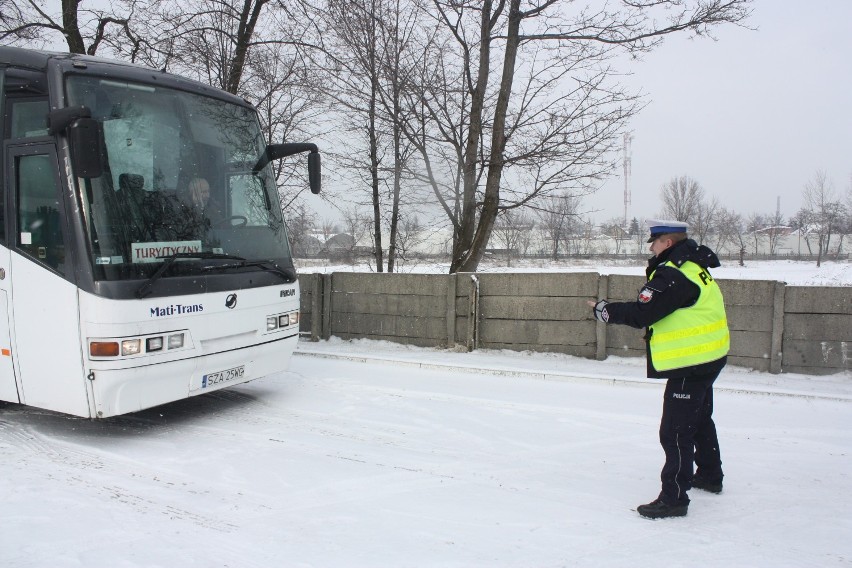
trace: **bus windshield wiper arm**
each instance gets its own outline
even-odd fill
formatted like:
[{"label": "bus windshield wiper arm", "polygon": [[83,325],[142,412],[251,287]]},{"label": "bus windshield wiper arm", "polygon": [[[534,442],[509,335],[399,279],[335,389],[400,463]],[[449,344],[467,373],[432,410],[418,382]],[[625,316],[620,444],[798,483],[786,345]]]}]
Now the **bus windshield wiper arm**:
[{"label": "bus windshield wiper arm", "polygon": [[202,268],[203,271],[224,270],[248,267],[258,267],[264,270],[280,275],[287,283],[296,282],[296,277],[295,270],[280,267],[272,261],[268,260],[254,260],[250,261],[245,259],[238,259],[238,262],[225,264],[206,266]]},{"label": "bus windshield wiper arm", "polygon": [[169,268],[176,260],[183,258],[208,259],[219,259],[245,261],[243,257],[218,253],[206,252],[180,252],[169,255],[158,257],[160,259],[165,259],[163,263],[137,290],[135,294],[137,298],[142,298],[148,295],[152,286]]}]

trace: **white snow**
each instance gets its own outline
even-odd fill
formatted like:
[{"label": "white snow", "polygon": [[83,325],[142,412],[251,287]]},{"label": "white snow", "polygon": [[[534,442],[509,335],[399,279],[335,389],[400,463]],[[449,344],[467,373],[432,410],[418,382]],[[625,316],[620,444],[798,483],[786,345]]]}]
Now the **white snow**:
[{"label": "white snow", "polygon": [[301,342],[289,372],[124,417],[94,422],[0,402],[0,567],[136,567],[418,567],[699,566],[802,567],[852,564],[852,374],[824,377],[754,373],[728,366],[716,384],[715,411],[726,475],[724,493],[716,495],[694,490],[688,517],[655,521],[643,519],[632,509],[657,497],[663,454],[656,441],[663,383],[645,379],[642,359],[611,358],[602,362],[557,355],[484,351],[466,353],[365,341]]},{"label": "white snow", "polygon": [[[715,495],[695,490],[687,518],[651,521],[640,518],[633,509],[657,496],[662,453],[656,440],[663,382],[645,379],[642,359],[612,357],[602,362],[551,354],[423,349],[383,342],[334,340],[300,345],[289,372],[131,415],[100,421],[84,420],[22,406],[0,403],[0,567],[134,567],[394,567],[719,566],[800,567],[852,565],[852,372],[823,377],[758,373],[729,365],[716,384],[716,412],[726,476],[724,493]],[[778,279],[793,285],[852,286],[850,263],[773,261],[725,265],[713,272],[719,278]],[[494,262],[483,265],[484,271],[590,270],[608,274],[643,274],[637,263],[611,267],[590,263],[529,263],[506,268]],[[446,273],[446,266],[413,265],[410,271]],[[302,269],[306,272],[354,269],[326,266]]]}]

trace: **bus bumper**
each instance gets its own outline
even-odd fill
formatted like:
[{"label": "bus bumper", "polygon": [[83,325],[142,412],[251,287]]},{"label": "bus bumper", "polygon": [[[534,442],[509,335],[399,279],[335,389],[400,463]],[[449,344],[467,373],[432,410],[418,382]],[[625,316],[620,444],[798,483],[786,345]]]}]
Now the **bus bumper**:
[{"label": "bus bumper", "polygon": [[93,402],[90,406],[93,418],[105,418],[137,411],[246,382],[286,370],[298,340],[298,334],[290,337],[258,345],[192,358],[123,369],[92,370],[90,384]]}]

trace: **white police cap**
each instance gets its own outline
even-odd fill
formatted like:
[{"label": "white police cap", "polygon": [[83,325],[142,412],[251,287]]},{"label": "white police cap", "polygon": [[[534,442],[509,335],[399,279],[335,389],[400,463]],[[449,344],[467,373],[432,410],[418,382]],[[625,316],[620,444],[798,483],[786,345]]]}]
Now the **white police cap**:
[{"label": "white police cap", "polygon": [[646,221],[650,234],[647,242],[650,243],[659,236],[667,234],[678,233],[686,233],[688,229],[688,224],[683,222],[672,220],[664,220],[652,219]]}]

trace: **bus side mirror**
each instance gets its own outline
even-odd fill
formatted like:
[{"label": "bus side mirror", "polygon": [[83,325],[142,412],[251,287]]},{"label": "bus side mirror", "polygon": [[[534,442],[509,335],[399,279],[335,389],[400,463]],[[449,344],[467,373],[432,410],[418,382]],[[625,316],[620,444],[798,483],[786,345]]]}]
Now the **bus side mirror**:
[{"label": "bus side mirror", "polygon": [[252,171],[255,176],[268,164],[272,161],[303,152],[310,152],[308,159],[308,164],[309,182],[312,193],[316,194],[320,193],[321,187],[321,158],[316,144],[310,143],[284,143],[280,144],[271,144],[267,146],[254,166]]},{"label": "bus side mirror", "polygon": [[91,110],[85,106],[75,106],[54,110],[48,113],[48,129],[50,136],[66,131],[71,154],[71,160],[76,176],[87,178],[100,177],[103,173],[103,163],[101,151],[102,142],[101,124],[91,118]]},{"label": "bus side mirror", "polygon": [[103,174],[103,162],[101,152],[102,144],[101,125],[96,120],[89,118],[80,118],[67,128],[72,164],[76,176],[86,178],[97,178]]},{"label": "bus side mirror", "polygon": [[310,189],[313,194],[319,194],[321,190],[321,156],[319,152],[311,152],[308,156],[308,168]]}]

